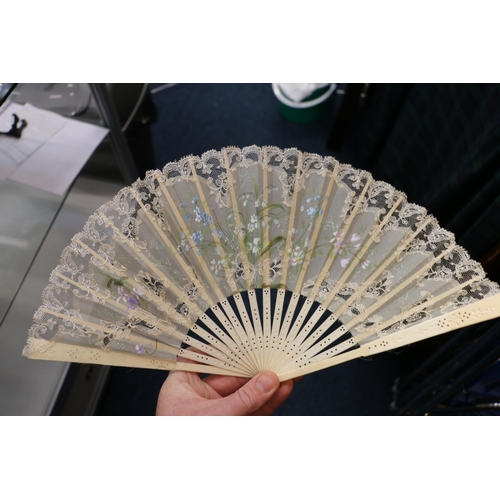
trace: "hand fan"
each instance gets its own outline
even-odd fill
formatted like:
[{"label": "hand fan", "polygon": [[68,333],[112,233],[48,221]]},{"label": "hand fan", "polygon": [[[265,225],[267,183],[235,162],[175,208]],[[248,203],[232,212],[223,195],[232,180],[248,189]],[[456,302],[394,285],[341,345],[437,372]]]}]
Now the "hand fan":
[{"label": "hand fan", "polygon": [[404,194],[387,183],[374,181],[370,173],[340,164],[335,159],[288,149],[253,146],[241,149],[231,147],[167,164],[163,170],[151,171],[97,210],[64,251],[43,295],[43,304],[35,314],[24,354],[30,358],[173,370],[177,369],[249,377],[267,368],[286,380],[359,357],[379,353],[478,322],[500,316],[500,288],[486,278],[484,272],[424,208],[408,202]]}]

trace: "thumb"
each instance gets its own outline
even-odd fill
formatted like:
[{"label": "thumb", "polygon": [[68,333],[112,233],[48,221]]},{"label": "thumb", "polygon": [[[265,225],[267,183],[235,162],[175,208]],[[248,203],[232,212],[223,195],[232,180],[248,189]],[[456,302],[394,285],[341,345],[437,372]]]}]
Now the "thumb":
[{"label": "thumb", "polygon": [[280,383],[277,375],[270,371],[266,371],[257,375],[249,381],[237,391],[219,401],[219,410],[222,414],[227,415],[240,416],[251,415],[264,406],[273,396],[280,386]]}]

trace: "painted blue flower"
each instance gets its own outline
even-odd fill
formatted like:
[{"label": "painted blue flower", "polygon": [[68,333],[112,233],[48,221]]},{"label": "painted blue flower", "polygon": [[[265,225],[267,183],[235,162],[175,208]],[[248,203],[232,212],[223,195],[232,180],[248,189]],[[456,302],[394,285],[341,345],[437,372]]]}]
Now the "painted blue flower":
[{"label": "painted blue flower", "polygon": [[196,205],[198,202],[200,198],[198,197],[200,196],[195,196],[194,198],[193,196],[192,203],[192,204]]},{"label": "painted blue flower", "polygon": [[130,294],[127,298],[127,302],[128,308],[132,309],[136,309],[137,308],[139,304],[137,299],[135,296],[131,295]]},{"label": "painted blue flower", "polygon": [[192,238],[195,244],[198,245],[203,241],[203,236],[201,232],[202,231],[197,231],[191,235]]},{"label": "painted blue flower", "polygon": [[181,246],[186,252],[189,251],[189,245],[187,241],[187,239],[185,233],[181,233]]},{"label": "painted blue flower", "polygon": [[312,218],[319,214],[319,210],[318,207],[311,207],[307,209],[307,214]]},{"label": "painted blue flower", "polygon": [[203,211],[200,207],[196,206],[194,209],[195,219],[196,222],[201,222],[202,220]]},{"label": "painted blue flower", "polygon": [[194,210],[195,216],[195,221],[199,223],[203,223],[204,226],[207,226],[211,224],[213,220],[213,218],[209,215],[202,209],[200,207],[196,206]]},{"label": "painted blue flower", "polygon": [[117,300],[117,302],[123,301],[127,306],[127,309],[135,309],[137,308],[139,304],[138,299],[138,295],[137,297],[133,291],[133,295],[131,295],[125,291],[124,287],[120,286],[119,288],[118,286],[118,292],[119,296]]}]

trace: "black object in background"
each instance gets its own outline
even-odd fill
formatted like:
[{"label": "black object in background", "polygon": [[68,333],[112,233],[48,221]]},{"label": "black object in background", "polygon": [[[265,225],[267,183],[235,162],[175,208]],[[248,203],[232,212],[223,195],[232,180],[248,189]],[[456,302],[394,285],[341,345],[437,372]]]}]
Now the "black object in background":
[{"label": "black object in background", "polygon": [[16,87],[17,83],[0,83],[0,106],[3,104],[14,89]]}]

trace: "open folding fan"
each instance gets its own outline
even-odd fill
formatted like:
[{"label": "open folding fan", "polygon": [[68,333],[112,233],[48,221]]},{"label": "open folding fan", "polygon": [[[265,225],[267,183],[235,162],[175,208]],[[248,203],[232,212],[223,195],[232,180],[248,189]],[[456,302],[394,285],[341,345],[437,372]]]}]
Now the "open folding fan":
[{"label": "open folding fan", "polygon": [[292,149],[254,146],[242,149],[228,148],[168,164],[163,170],[151,171],[95,212],[63,252],[59,265],[53,270],[24,352],[30,358],[202,372],[250,377],[267,368],[284,380],[357,358],[392,349],[500,315],[500,288],[486,279],[484,271],[422,207],[407,202],[405,195],[386,183],[374,181],[370,174],[334,160]]}]

